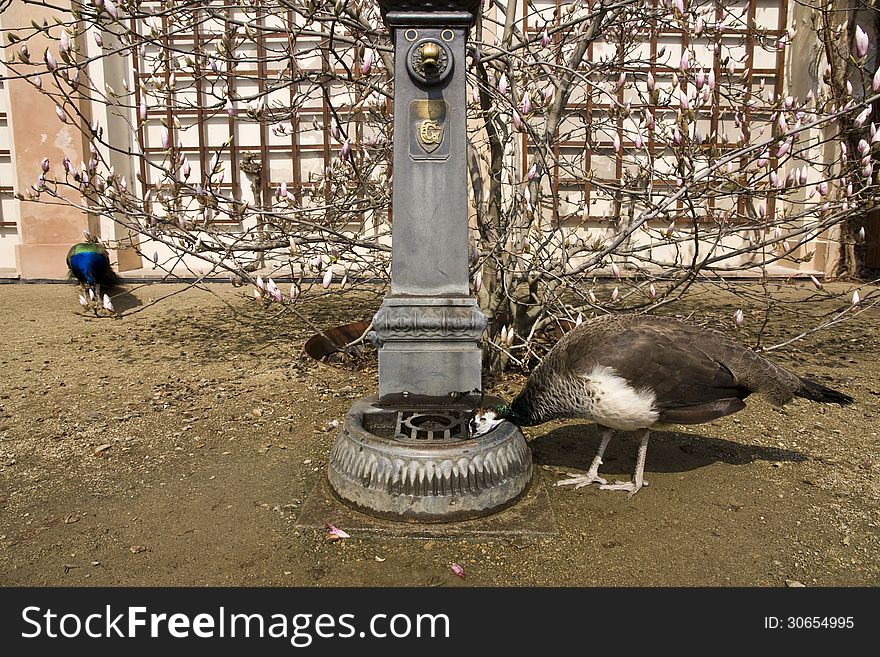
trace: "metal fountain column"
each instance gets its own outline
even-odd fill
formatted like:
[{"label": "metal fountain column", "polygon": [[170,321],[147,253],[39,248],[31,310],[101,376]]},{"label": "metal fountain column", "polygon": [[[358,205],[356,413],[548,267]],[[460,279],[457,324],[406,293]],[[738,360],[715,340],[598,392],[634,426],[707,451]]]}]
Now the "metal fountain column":
[{"label": "metal fountain column", "polygon": [[373,320],[379,351],[379,395],[358,401],[350,411],[331,454],[327,475],[337,496],[371,514],[406,520],[441,521],[489,514],[511,503],[524,491],[531,477],[531,454],[520,431],[508,422],[481,438],[469,439],[466,420],[482,391],[480,341],[487,320],[470,294],[468,264],[468,200],[466,158],[466,94],[465,43],[481,0],[380,0],[383,17],[391,31],[395,49],[394,92],[394,156],[392,276],[391,290]]}]

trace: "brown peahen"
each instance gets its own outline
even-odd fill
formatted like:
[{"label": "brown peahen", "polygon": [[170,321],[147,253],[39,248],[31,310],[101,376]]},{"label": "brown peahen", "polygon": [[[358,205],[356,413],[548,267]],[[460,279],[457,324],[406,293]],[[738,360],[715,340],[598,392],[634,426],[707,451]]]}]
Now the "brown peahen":
[{"label": "brown peahen", "polygon": [[[631,497],[646,483],[643,476],[650,428],[656,424],[698,424],[743,410],[747,396],[756,392],[778,407],[798,397],[824,403],[847,405],[854,401],[850,396],[788,371],[721,333],[669,318],[635,315],[606,315],[589,320],[564,335],[531,374],[524,388],[512,402],[489,409],[477,409],[469,422],[473,436],[486,433],[505,420],[527,427],[560,418],[578,418],[596,421],[602,440],[588,473],[560,481],[555,485],[573,485],[577,488],[597,482],[600,489],[628,491]],[[614,429],[632,432],[640,441],[633,481],[610,484],[597,473]]]}]

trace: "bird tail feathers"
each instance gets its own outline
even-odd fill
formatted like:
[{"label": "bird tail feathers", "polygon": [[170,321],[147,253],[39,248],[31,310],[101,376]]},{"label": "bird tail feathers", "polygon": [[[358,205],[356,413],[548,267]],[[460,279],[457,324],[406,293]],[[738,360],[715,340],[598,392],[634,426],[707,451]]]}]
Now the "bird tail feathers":
[{"label": "bird tail feathers", "polygon": [[111,289],[119,286],[123,284],[123,280],[116,272],[109,268],[104,273],[100,282],[101,288]]},{"label": "bird tail feathers", "polygon": [[842,405],[849,405],[855,402],[851,396],[830,388],[819,383],[805,378],[801,378],[802,388],[795,392],[797,396],[823,403],[832,403]]}]

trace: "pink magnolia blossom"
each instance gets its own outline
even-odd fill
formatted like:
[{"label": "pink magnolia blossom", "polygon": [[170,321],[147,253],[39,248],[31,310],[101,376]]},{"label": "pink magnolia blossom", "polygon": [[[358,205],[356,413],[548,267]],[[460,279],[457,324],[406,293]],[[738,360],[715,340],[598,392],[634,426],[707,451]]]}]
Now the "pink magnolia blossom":
[{"label": "pink magnolia blossom", "polygon": [[854,38],[857,56],[860,58],[866,57],[869,44],[869,40],[867,35],[858,24],[857,24]]},{"label": "pink magnolia blossom", "polygon": [[522,130],[523,126],[523,123],[519,113],[517,110],[513,110],[511,116],[513,125],[516,130]]},{"label": "pink magnolia blossom", "polygon": [[634,141],[634,145],[636,149],[641,149],[644,145],[643,137],[641,131],[639,130],[636,135]]},{"label": "pink magnolia blossom", "polygon": [[374,54],[371,49],[367,49],[364,55],[363,61],[361,67],[361,73],[365,75],[369,74],[371,70],[374,59]]},{"label": "pink magnolia blossom", "polygon": [[540,41],[541,47],[547,47],[550,43],[551,40],[548,31],[545,29],[542,33]]}]

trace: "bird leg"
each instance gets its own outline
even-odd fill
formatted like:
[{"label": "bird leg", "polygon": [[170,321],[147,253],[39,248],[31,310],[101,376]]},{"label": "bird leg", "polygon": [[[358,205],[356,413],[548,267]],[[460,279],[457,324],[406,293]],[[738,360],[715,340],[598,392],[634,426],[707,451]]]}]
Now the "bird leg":
[{"label": "bird leg", "polygon": [[602,490],[621,490],[630,492],[628,497],[632,497],[644,486],[648,485],[643,476],[649,435],[649,429],[641,429],[632,433],[640,437],[640,443],[637,457],[636,468],[631,482],[626,482],[616,481],[615,484],[604,484],[599,487]]},{"label": "bird leg", "polygon": [[595,457],[586,475],[578,475],[574,473],[567,473],[570,478],[556,482],[554,486],[572,485],[577,489],[595,483],[600,484],[600,487],[607,484],[607,480],[598,476],[598,468],[603,463],[602,459],[605,450],[613,434],[613,429],[603,426],[600,432],[601,440],[599,448]]}]

